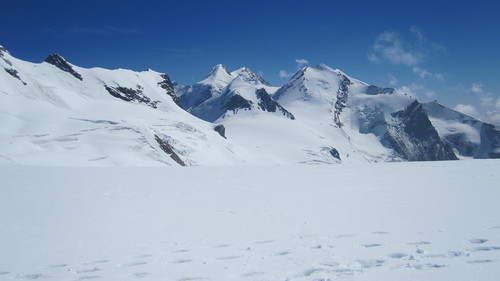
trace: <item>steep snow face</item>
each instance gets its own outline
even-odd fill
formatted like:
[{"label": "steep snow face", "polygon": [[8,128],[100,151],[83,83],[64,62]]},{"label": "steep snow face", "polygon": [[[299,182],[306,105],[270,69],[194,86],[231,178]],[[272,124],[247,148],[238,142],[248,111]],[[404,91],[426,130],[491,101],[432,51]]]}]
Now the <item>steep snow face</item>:
[{"label": "steep snow face", "polygon": [[476,119],[446,107],[435,101],[423,105],[430,118],[430,120],[442,138],[444,138],[455,150],[461,157],[488,158],[500,158],[500,142],[500,128],[496,126],[482,122]]},{"label": "steep snow face", "polygon": [[230,73],[223,65],[219,64],[211,70],[205,79],[191,86],[178,85],[177,88],[180,99],[181,106],[186,110],[199,112],[199,110],[194,110],[199,105],[213,97],[217,97],[228,91],[226,90],[227,86],[238,78],[255,88],[265,88],[268,92],[273,93],[277,90],[277,87],[273,87],[261,77],[248,68],[244,67]]},{"label": "steep snow face", "polygon": [[289,118],[294,119],[293,115],[273,100],[259,81],[257,80],[249,82],[244,76],[238,76],[230,82],[230,84],[225,87],[222,94],[212,97],[190,111],[194,115],[204,120],[213,122],[221,118],[228,118],[237,114],[241,111],[252,111],[252,114],[257,114],[261,111],[272,112],[278,112],[282,115]]},{"label": "steep snow face", "polygon": [[253,84],[261,84],[265,86],[272,87],[271,85],[260,76],[256,74],[248,68],[247,67],[243,67],[235,71],[231,72],[231,75],[235,77],[241,77],[246,81]]},{"label": "steep snow face", "polygon": [[74,66],[59,56],[51,56],[51,60],[38,64],[25,62],[12,57],[7,51],[1,51],[0,67],[10,71],[0,71],[0,121],[2,130],[0,134],[0,162],[31,164],[94,166],[139,165],[205,165],[252,163],[253,157],[246,158],[247,152],[222,137],[214,129],[214,125],[195,118],[177,105],[172,83],[166,74],[151,71],[137,72],[122,69],[112,70],[97,68],[87,69]]}]

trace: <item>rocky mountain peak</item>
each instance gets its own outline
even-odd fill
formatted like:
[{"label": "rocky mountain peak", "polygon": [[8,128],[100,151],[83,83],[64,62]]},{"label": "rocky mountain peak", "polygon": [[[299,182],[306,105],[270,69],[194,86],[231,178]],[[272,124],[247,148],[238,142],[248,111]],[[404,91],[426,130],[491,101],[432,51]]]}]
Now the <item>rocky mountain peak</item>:
[{"label": "rocky mountain peak", "polygon": [[82,76],[74,70],[72,66],[63,57],[56,53],[50,55],[43,61],[55,66],[63,71],[67,72],[74,76],[76,78],[80,80],[83,80]]}]

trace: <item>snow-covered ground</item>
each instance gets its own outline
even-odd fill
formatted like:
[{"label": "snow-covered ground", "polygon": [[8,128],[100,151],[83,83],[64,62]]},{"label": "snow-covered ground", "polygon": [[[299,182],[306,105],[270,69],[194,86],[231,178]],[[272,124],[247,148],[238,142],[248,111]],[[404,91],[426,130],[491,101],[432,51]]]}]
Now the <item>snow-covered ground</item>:
[{"label": "snow-covered ground", "polygon": [[0,280],[165,280],[385,280],[498,280],[500,273],[500,160],[465,160],[464,161],[373,164],[175,168],[171,167],[138,167],[90,168],[5,165],[0,168]]}]

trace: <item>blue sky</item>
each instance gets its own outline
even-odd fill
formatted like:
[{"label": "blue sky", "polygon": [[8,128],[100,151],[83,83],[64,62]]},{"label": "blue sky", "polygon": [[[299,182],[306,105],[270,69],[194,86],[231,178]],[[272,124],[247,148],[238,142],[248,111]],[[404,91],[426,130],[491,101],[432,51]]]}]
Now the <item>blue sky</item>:
[{"label": "blue sky", "polygon": [[500,6],[496,1],[289,1],[192,1],[136,1],[20,0],[1,2],[2,14],[0,18],[0,43],[18,58],[38,63],[51,53],[58,52],[74,64],[84,67],[126,68],[136,70],[152,69],[167,73],[180,83],[189,84],[202,80],[214,64],[222,63],[232,70],[246,66],[261,74],[274,85],[280,85],[301,66],[323,63],[343,71],[353,77],[375,85],[405,89],[423,100],[437,99],[448,105],[489,121],[500,124]]}]

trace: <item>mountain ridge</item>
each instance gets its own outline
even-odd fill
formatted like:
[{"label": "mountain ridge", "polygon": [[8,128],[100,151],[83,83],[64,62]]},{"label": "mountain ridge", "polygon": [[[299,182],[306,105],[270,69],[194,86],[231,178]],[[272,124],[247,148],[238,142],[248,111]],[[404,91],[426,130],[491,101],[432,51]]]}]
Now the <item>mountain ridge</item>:
[{"label": "mountain ridge", "polygon": [[181,85],[170,80],[170,75],[150,70],[139,72],[124,69],[82,68],[72,64],[58,54],[52,54],[43,62],[38,64],[22,61],[12,56],[4,47],[0,47],[0,96],[2,100],[0,111],[4,130],[1,134],[0,162],[27,164],[68,165],[196,165],[222,165],[303,164],[446,160],[474,158],[500,158],[500,128],[457,112],[438,103],[421,103],[399,90],[370,85],[323,64],[301,68],[287,83],[279,87],[273,87],[257,74],[244,66],[232,72],[222,65],[216,65],[203,80],[193,85]]}]

